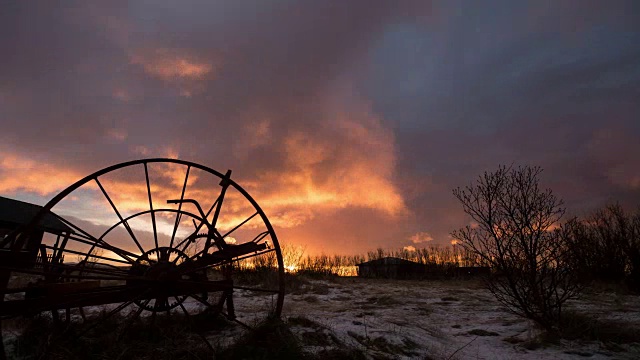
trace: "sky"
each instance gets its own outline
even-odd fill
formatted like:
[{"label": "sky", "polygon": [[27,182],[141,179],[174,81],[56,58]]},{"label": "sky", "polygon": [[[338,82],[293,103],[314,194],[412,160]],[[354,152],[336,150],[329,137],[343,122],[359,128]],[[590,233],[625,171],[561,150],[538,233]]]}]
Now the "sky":
[{"label": "sky", "polygon": [[[356,254],[377,248],[394,249],[449,244],[451,231],[470,223],[451,191],[472,182],[481,172],[512,164],[542,167],[541,183],[565,201],[569,215],[584,215],[609,202],[619,202],[628,208],[640,205],[640,2],[634,1],[557,0],[553,1],[304,0],[128,1],[42,1],[2,1],[0,30],[0,195],[43,205],[57,193],[80,178],[109,165],[140,158],[171,157],[200,163],[222,172],[232,168],[234,181],[247,187],[273,223],[281,242],[304,247],[308,254]],[[126,176],[118,187],[126,192]]]}]

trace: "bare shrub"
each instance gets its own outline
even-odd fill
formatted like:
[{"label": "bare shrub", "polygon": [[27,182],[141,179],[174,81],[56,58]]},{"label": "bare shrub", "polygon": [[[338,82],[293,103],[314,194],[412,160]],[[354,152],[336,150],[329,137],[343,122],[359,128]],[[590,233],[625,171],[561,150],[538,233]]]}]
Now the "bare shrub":
[{"label": "bare shrub", "polygon": [[626,280],[632,289],[640,291],[640,208],[633,213],[625,212],[619,204],[606,206],[589,217],[585,220],[573,219],[563,226],[566,238],[571,249],[571,259],[580,276],[581,280],[585,282],[597,281],[614,282],[619,283]]},{"label": "bare shrub", "polygon": [[464,249],[476,255],[485,263],[490,265],[495,273],[486,281],[490,291],[514,313],[532,319],[548,330],[553,328],[560,322],[562,305],[577,293],[578,287],[567,259],[565,243],[561,232],[551,230],[559,222],[565,211],[562,201],[556,198],[550,189],[540,190],[538,177],[542,171],[540,167],[519,167],[515,169],[503,166],[494,172],[486,172],[472,185],[454,190],[454,194],[462,204],[464,210],[477,225],[469,225],[451,233]]}]

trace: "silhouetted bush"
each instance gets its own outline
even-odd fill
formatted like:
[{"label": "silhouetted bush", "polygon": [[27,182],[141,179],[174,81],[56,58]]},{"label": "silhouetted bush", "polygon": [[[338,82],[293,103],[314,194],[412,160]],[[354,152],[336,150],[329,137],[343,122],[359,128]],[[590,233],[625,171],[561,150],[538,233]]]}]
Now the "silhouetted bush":
[{"label": "silhouetted bush", "polygon": [[569,253],[574,266],[581,280],[586,283],[597,281],[620,283],[625,282],[632,290],[640,291],[640,208],[632,213],[625,212],[619,204],[607,206],[593,214],[585,220],[573,219],[563,226],[563,231],[571,249]]},{"label": "silhouetted bush", "polygon": [[556,328],[560,322],[563,304],[578,293],[579,287],[575,280],[571,262],[567,261],[569,248],[566,244],[562,231],[552,229],[559,222],[565,211],[563,204],[549,189],[540,189],[538,177],[542,170],[538,167],[520,167],[516,169],[501,166],[496,172],[486,172],[472,185],[454,190],[454,194],[462,204],[464,211],[476,222],[452,233],[466,251],[476,255],[493,268],[494,275],[488,277],[487,286],[496,298],[513,312],[531,319],[547,329]]}]

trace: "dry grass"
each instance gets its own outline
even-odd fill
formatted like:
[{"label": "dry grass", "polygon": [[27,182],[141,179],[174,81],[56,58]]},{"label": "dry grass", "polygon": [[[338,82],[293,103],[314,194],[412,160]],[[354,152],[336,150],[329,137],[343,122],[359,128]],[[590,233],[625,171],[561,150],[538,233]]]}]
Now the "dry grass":
[{"label": "dry grass", "polygon": [[[420,341],[420,349],[407,337],[387,337],[378,331],[382,325],[374,323],[382,319],[386,308],[409,310],[416,318],[430,319],[442,312],[474,306],[476,297],[480,303],[488,295],[474,294],[474,282],[443,281],[407,282],[406,289],[417,287],[435,288],[442,287],[428,304],[409,297],[410,301],[403,298],[406,292],[404,283],[390,280],[338,278],[333,281],[315,281],[302,276],[288,275],[287,284],[296,288],[300,295],[292,298],[307,309],[319,306],[326,310],[325,301],[352,304],[349,325],[356,325],[349,334],[322,318],[318,318],[324,325],[303,316],[291,317],[282,322],[264,324],[246,335],[220,344],[206,344],[198,334],[206,332],[209,339],[215,339],[215,326],[227,331],[229,326],[237,326],[222,319],[208,318],[201,322],[189,322],[179,316],[159,316],[154,324],[146,320],[135,324],[127,331],[122,331],[123,319],[115,317],[103,324],[101,329],[85,333],[73,327],[60,332],[45,315],[15,325],[26,331],[10,343],[13,351],[9,358],[22,359],[35,359],[44,352],[49,359],[214,359],[308,359],[315,360],[414,357],[420,352],[424,357],[426,348],[435,360],[447,358],[456,349],[444,348],[439,352],[431,352],[433,344],[425,345]],[[469,327],[458,319],[445,326],[453,334],[479,337],[474,345],[484,341],[503,341],[528,350],[565,347],[557,351],[578,355],[579,349],[568,348],[560,344],[563,338],[569,341],[599,343],[603,350],[627,352],[630,343],[640,343],[640,324],[601,319],[591,315],[565,311],[562,328],[555,334],[539,332],[529,336],[515,335],[509,329],[487,328],[480,324]],[[504,327],[519,323],[520,319],[504,321]],[[386,287],[395,291],[393,296],[382,291]],[[603,300],[594,296],[592,304],[600,304]],[[630,300],[622,298],[620,306],[628,305]],[[332,309],[334,315],[348,306]],[[615,301],[609,297],[606,304],[615,306]],[[360,333],[360,329],[369,326],[369,332]],[[352,296],[336,295],[349,292]],[[397,324],[386,319],[386,324]],[[466,283],[471,289],[464,289]]]},{"label": "dry grass", "polygon": [[597,341],[605,343],[627,344],[632,343],[640,343],[640,324],[631,323],[598,318],[592,315],[570,311],[565,311],[562,316],[561,321],[560,336],[565,339],[572,340],[580,340]]},{"label": "dry grass", "polygon": [[140,320],[127,328],[123,326],[126,322],[123,317],[115,316],[96,323],[93,328],[77,324],[68,325],[54,324],[49,317],[37,316],[31,320],[20,336],[16,337],[10,346],[13,350],[9,354],[9,358],[22,359],[32,359],[43,358],[55,360],[70,359],[152,359],[156,360],[173,359],[200,359],[211,358],[213,354],[211,347],[198,333],[204,329],[211,330],[215,327],[225,327],[229,324],[221,318],[208,316],[192,319],[186,319],[180,316],[157,316],[155,320],[148,319]]},{"label": "dry grass", "polygon": [[[174,315],[170,317],[158,315],[155,320],[143,319],[124,330],[123,325],[127,321],[122,317],[114,316],[101,322],[89,331],[84,331],[82,326],[74,325],[64,327],[54,324],[47,316],[38,316],[25,322],[27,328],[8,345],[12,350],[8,355],[10,359],[19,359],[23,360],[38,359],[64,360],[77,359],[151,359],[155,360],[176,359],[258,359],[262,360],[279,359],[323,360],[328,359],[367,359],[361,350],[346,345],[336,338],[328,328],[304,317],[293,317],[285,321],[273,319],[267,321],[252,330],[246,332],[230,345],[210,344],[197,334],[205,332],[212,338],[212,331],[223,330],[236,325],[218,317],[186,318]],[[304,329],[296,335],[291,332],[292,326]],[[307,351],[305,347],[322,348],[314,353]]]}]

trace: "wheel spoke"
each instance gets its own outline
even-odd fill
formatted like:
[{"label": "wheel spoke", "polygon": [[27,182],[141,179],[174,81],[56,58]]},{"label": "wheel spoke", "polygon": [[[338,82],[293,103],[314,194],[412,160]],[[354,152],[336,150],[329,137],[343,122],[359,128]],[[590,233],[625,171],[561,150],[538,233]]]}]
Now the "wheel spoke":
[{"label": "wheel spoke", "polygon": [[[180,301],[179,305],[188,321],[191,323],[193,320],[191,316],[182,303]],[[211,351],[215,351],[214,347],[212,346],[206,338],[201,332],[197,332],[198,335],[204,342]]]},{"label": "wheel spoke", "polygon": [[121,335],[130,328],[133,323],[138,319],[144,309],[144,307],[150,302],[150,298],[142,302],[143,305],[138,307],[138,308],[134,314],[134,315],[129,318],[126,323],[121,334]]},{"label": "wheel spoke", "polygon": [[[80,232],[78,233],[70,233],[68,238],[82,243],[96,246],[103,249],[108,250],[113,252],[127,261],[131,263],[135,263],[135,260],[131,259],[131,257],[137,258],[138,255],[116,247],[111,245],[101,238],[99,239],[89,233],[67,219],[60,216],[52,212],[50,213],[67,225]],[[80,236],[84,234],[84,237]]]},{"label": "wheel spoke", "polygon": [[[98,240],[98,243],[92,241],[88,241],[81,238],[70,236],[70,239],[75,241],[81,243],[92,245],[91,251],[85,252],[88,254],[96,248],[105,250],[110,251],[124,259],[125,263],[134,264],[135,260],[131,258],[139,258],[139,255],[129,252],[123,249],[117,248],[109,244],[102,240]],[[62,251],[69,251],[66,249],[59,249]]]},{"label": "wheel spoke", "polygon": [[105,197],[120,220],[125,227],[130,236],[137,246],[142,253],[146,252],[144,250],[135,236],[127,221],[125,221],[106,191],[96,176],[94,179],[97,184]]},{"label": "wheel spoke", "polygon": [[181,193],[181,195],[175,222],[169,247],[173,247],[173,244],[177,230],[178,229],[181,218],[182,199],[183,201],[190,171],[191,166],[188,166],[186,172],[184,181]]},{"label": "wheel spoke", "polygon": [[114,309],[112,310],[103,317],[97,321],[96,321],[91,324],[86,328],[85,328],[83,332],[87,332],[117,313],[118,313],[123,309],[130,305],[135,301],[143,297],[148,291],[145,291],[140,295],[133,298],[119,305]]},{"label": "wheel spoke", "polygon": [[257,215],[260,214],[256,211],[255,213],[243,221],[235,227],[220,237],[224,238],[223,239],[225,238],[232,233],[249,221]]},{"label": "wheel spoke", "polygon": [[[119,274],[126,275],[130,277],[128,270],[121,269],[109,266],[110,267],[90,267],[86,265],[88,263],[82,263],[85,265],[70,265],[51,263],[48,266],[52,268],[59,269],[63,271],[65,270],[92,273],[110,275],[114,275]],[[60,274],[61,276],[64,274]]]},{"label": "wheel spoke", "polygon": [[182,310],[184,314],[188,317],[190,317],[191,316],[184,306],[182,301],[181,303],[180,301],[179,306]]},{"label": "wheel spoke", "polygon": [[114,265],[107,264],[103,263],[93,262],[87,263],[79,263],[75,265],[55,264],[49,266],[59,266],[67,270],[74,270],[79,269],[83,271],[89,271],[98,273],[111,274],[121,274],[131,276],[130,272],[130,268],[121,268]]},{"label": "wheel spoke", "polygon": [[134,300],[129,300],[119,305],[115,308],[105,315],[104,320],[108,319],[109,317],[114,315],[122,310],[128,306],[132,304],[133,304]]},{"label": "wheel spoke", "polygon": [[235,322],[249,330],[253,330],[254,329],[250,326],[239,320],[235,317],[231,317],[231,316],[224,312],[222,312],[220,313],[228,319]]},{"label": "wheel spoke", "polygon": [[[94,254],[92,256],[90,253],[79,251],[68,249],[62,249],[63,253],[65,252],[74,254],[79,255],[84,255],[85,257],[85,261],[89,258],[97,258],[101,259],[115,262],[119,263],[130,264],[130,262],[123,260],[108,257]],[[54,249],[54,248],[50,246],[44,245],[46,248],[50,249]]]},{"label": "wheel spoke", "polygon": [[[78,276],[70,273],[64,273],[57,275],[61,279],[69,279],[92,280],[114,280],[119,281],[141,280],[142,278],[138,276],[133,276],[123,273],[120,275],[100,270],[102,269],[87,268],[73,269],[66,266],[50,265],[51,268],[66,270],[78,271]],[[97,275],[90,275],[95,274]]]},{"label": "wheel spoke", "polygon": [[[68,216],[68,212],[61,211],[70,221],[52,213],[64,226],[64,231],[45,236],[40,252],[53,258],[42,265],[33,260],[21,267],[8,263],[0,265],[0,270],[35,275],[46,280],[43,284],[27,287],[19,284],[0,292],[0,296],[10,294],[4,304],[0,304],[3,316],[21,316],[26,311],[48,312],[54,309],[72,309],[70,322],[82,321],[79,317],[88,318],[82,329],[97,320],[101,328],[91,330],[94,334],[117,319],[123,318],[115,335],[128,336],[125,332],[132,324],[147,323],[164,312],[197,321],[197,313],[213,314],[220,320],[227,319],[249,329],[262,319],[281,313],[284,294],[284,271],[281,252],[275,232],[262,209],[248,193],[231,179],[231,171],[221,173],[202,165],[175,159],[143,159],[107,167],[77,181],[48,202],[44,209],[57,209],[58,204],[76,206],[80,197],[102,204],[101,219],[85,218],[95,212],[80,213],[83,208],[72,208],[80,215]],[[164,196],[154,188],[164,181],[156,176],[156,163],[176,165],[177,182],[173,186],[176,200],[168,199],[169,206],[155,205]],[[147,192],[142,209],[131,211],[123,201],[129,194],[119,194],[120,188],[110,180],[113,171],[115,179],[136,173],[135,196]],[[252,262],[258,265],[258,260],[267,260],[274,270],[256,273],[256,281],[242,282],[243,274],[234,270],[239,264]],[[237,213],[229,207],[236,205],[237,195],[249,204],[248,210]],[[200,188],[201,181],[207,188],[204,200],[192,187]],[[84,191],[94,181],[102,194]],[[108,305],[102,315],[88,309]],[[201,170],[206,177],[192,185],[195,176],[201,178]],[[170,220],[165,234],[163,229],[165,216]],[[192,202],[198,209],[194,212],[185,202]],[[238,237],[237,244],[231,244],[231,236]],[[140,166],[144,167],[144,179],[140,173]],[[234,217],[229,224],[224,220],[228,217]],[[72,204],[60,202],[68,199]],[[174,225],[170,224],[174,212]],[[195,198],[189,199],[191,191]]]},{"label": "wheel spoke", "polygon": [[[218,202],[218,198],[212,205],[208,211],[205,214],[204,218],[200,220],[200,224],[197,225],[196,228],[192,234],[193,236],[197,235],[200,230],[202,226],[206,224],[208,216],[209,216]],[[188,237],[179,244],[184,244],[183,248],[179,250],[183,251],[181,252],[186,252],[186,250],[191,242],[187,241],[189,237]],[[181,245],[179,245],[175,247],[177,248]],[[194,221],[194,225],[195,227],[195,223]]]},{"label": "wheel spoke", "polygon": [[153,232],[154,236],[155,246],[156,250],[159,247],[158,242],[158,238],[156,225],[155,212],[153,211],[153,207],[151,191],[148,170],[147,164],[145,161],[144,166],[146,183],[148,196],[149,206],[151,213]]},{"label": "wheel spoke", "polygon": [[214,308],[214,305],[210,304],[209,302],[204,299],[203,300],[200,296],[193,294],[192,294],[187,295],[193,298],[203,304],[209,308]]}]

